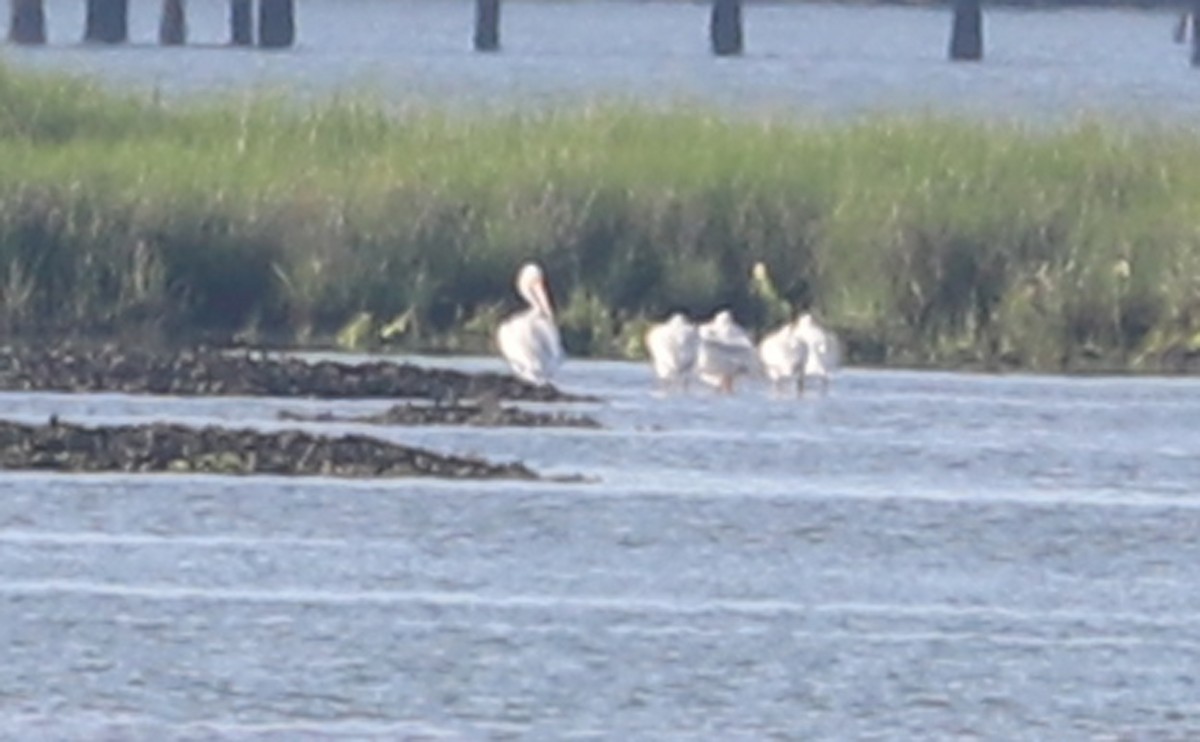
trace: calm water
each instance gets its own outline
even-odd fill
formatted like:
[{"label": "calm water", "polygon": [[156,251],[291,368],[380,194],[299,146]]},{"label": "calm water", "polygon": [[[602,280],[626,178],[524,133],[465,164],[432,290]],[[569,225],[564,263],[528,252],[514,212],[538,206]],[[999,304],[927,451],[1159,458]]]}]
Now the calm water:
[{"label": "calm water", "polygon": [[367,88],[396,103],[418,100],[511,106],[626,96],[645,101],[696,101],[728,110],[793,111],[819,115],[884,110],[950,110],[1037,119],[1073,117],[1084,111],[1147,119],[1194,120],[1200,112],[1200,72],[1189,67],[1187,47],[1173,43],[1173,10],[1021,10],[989,8],[985,20],[986,61],[982,64],[951,64],[945,60],[951,16],[946,8],[849,7],[749,3],[744,14],[748,53],[741,59],[716,59],[708,53],[706,2],[504,2],[503,54],[481,56],[470,51],[474,4],[468,0],[299,0],[299,46],[283,53],[219,49],[228,39],[226,0],[189,2],[190,37],[198,45],[180,50],[156,47],[159,0],[133,0],[132,46],[113,49],[81,48],[83,0],[47,0],[51,48],[25,49],[0,44],[0,55],[20,65],[94,74],[115,85],[157,89],[169,95],[268,87],[323,94],[348,87]]},{"label": "calm water", "polygon": [[[564,386],[608,399],[592,409],[609,427],[601,431],[414,429],[308,425],[323,430],[355,429],[447,450],[526,460],[545,471],[592,475],[593,485],[350,481],[273,478],[8,475],[0,477],[0,739],[172,740],[489,739],[1192,739],[1200,735],[1200,429],[1200,379],[1072,379],[849,371],[826,398],[774,399],[754,386],[727,400],[704,394],[666,399],[650,393],[648,368],[624,363],[573,362],[564,369]],[[167,419],[274,427],[279,409],[376,410],[387,403],[13,394],[0,396],[8,417],[102,421]],[[466,368],[498,367],[482,360],[456,362]]]}]

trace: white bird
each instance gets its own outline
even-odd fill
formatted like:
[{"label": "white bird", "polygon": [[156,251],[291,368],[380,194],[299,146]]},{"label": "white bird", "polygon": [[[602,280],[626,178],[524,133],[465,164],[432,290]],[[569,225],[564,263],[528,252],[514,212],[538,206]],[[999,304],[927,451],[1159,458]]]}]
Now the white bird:
[{"label": "white bird", "polygon": [[787,383],[795,383],[797,394],[803,393],[806,365],[809,354],[809,346],[798,336],[796,324],[789,322],[766,336],[759,344],[759,356],[765,372],[776,392],[782,391]]},{"label": "white bird", "polygon": [[519,271],[516,282],[517,291],[529,307],[513,315],[500,324],[496,332],[496,342],[501,354],[518,377],[535,384],[547,384],[564,359],[559,333],[554,318],[554,311],[541,267],[535,263],[527,263]]},{"label": "white bird", "polygon": [[697,360],[697,370],[703,380],[715,386],[723,393],[733,393],[735,377],[750,373],[756,368],[758,361],[756,348],[746,331],[736,323],[728,310],[721,310],[713,319],[699,328],[700,345]]},{"label": "white bird", "polygon": [[645,345],[650,357],[655,375],[668,389],[680,386],[686,390],[688,378],[696,364],[700,342],[699,335],[695,326],[681,313],[676,312],[665,322],[652,326],[645,335]]},{"label": "white bird", "polygon": [[794,333],[807,346],[808,350],[804,371],[806,377],[820,379],[823,391],[827,391],[830,378],[840,363],[840,350],[836,335],[820,326],[809,313],[804,313],[797,320],[794,327]]}]

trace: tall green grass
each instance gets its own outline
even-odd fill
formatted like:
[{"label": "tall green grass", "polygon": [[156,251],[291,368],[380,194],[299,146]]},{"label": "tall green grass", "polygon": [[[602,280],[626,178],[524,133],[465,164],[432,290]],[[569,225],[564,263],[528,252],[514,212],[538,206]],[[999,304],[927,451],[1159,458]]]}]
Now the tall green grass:
[{"label": "tall green grass", "polygon": [[304,103],[263,95],[179,104],[113,94],[84,81],[0,70],[0,321],[10,334],[159,332],[179,338],[214,333],[322,343],[353,321],[357,340],[377,338],[385,322],[410,346],[483,349],[499,316],[516,307],[510,281],[521,261],[538,258],[547,268],[570,352],[614,356],[634,352],[644,323],[679,308],[701,317],[726,304],[746,323],[761,327],[775,314],[750,281],[751,267],[761,260],[791,308],[813,307],[846,336],[853,360],[920,365],[1005,364],[1035,369],[1160,368],[1200,349],[1200,136],[1181,129],[1130,129],[1091,120],[1053,130],[932,117],[877,117],[861,121],[813,123],[723,117],[691,106],[657,110],[616,104],[521,113],[388,109],[364,96]]}]

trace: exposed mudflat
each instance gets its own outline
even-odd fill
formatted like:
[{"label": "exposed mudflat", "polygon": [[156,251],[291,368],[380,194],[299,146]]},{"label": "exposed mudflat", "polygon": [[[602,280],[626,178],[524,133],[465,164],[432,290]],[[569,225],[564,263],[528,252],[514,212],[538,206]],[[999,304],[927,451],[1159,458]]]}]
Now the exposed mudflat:
[{"label": "exposed mudflat", "polygon": [[409,404],[398,404],[382,412],[359,415],[340,415],[332,412],[308,413],[286,410],[279,413],[281,421],[355,423],[404,426],[437,425],[488,427],[558,427],[599,429],[602,425],[590,416],[561,411],[536,411],[495,404],[470,404],[458,403],[446,405]]},{"label": "exposed mudflat", "polygon": [[115,392],[190,395],[288,396],[330,398],[414,398],[444,401],[467,399],[499,399],[546,402],[585,401],[580,397],[564,393],[552,386],[535,386],[506,374],[490,372],[472,373],[383,360],[355,364],[328,360],[312,362],[279,353],[257,352],[229,352],[206,348],[178,351],[157,351],[109,345],[42,348],[11,345],[0,350],[0,389],[19,391]]},{"label": "exposed mudflat", "polygon": [[425,449],[405,446],[362,435],[323,436],[300,431],[267,432],[158,423],[91,427],[69,424],[52,419],[45,425],[29,425],[0,420],[0,468],[11,470],[54,470],[68,472],[151,472],[312,475],[347,477],[394,477],[431,476],[456,479],[500,478],[505,479],[537,479],[533,472],[519,463],[497,464],[477,458],[439,454]]}]

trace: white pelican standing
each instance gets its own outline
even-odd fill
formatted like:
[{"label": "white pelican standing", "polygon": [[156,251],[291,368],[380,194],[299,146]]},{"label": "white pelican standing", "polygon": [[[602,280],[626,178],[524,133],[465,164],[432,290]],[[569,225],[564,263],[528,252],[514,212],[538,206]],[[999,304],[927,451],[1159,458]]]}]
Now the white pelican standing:
[{"label": "white pelican standing", "polygon": [[820,326],[809,313],[804,313],[797,320],[794,327],[794,333],[809,348],[804,371],[805,376],[820,379],[823,391],[827,391],[830,377],[836,369],[840,361],[840,352],[836,335]]},{"label": "white pelican standing", "polygon": [[665,322],[655,325],[648,330],[645,336],[645,343],[656,377],[668,389],[680,386],[686,390],[688,378],[696,364],[700,342],[699,335],[694,325],[681,313],[676,312]]},{"label": "white pelican standing", "polygon": [[535,263],[527,263],[518,272],[516,285],[519,295],[527,302],[528,308],[509,317],[497,328],[496,337],[498,348],[516,376],[535,384],[547,384],[564,359],[559,333],[554,318],[554,312],[541,267]]},{"label": "white pelican standing", "polygon": [[803,393],[806,365],[809,354],[809,346],[798,335],[796,323],[788,322],[763,338],[759,346],[759,356],[766,374],[772,383],[775,392],[781,392],[788,383],[795,383],[797,395]]},{"label": "white pelican standing", "polygon": [[733,393],[735,377],[753,372],[758,362],[757,352],[753,342],[745,330],[736,323],[728,310],[721,310],[713,319],[700,327],[698,332],[700,341],[697,363],[697,370],[703,380],[714,385],[723,393]]}]

